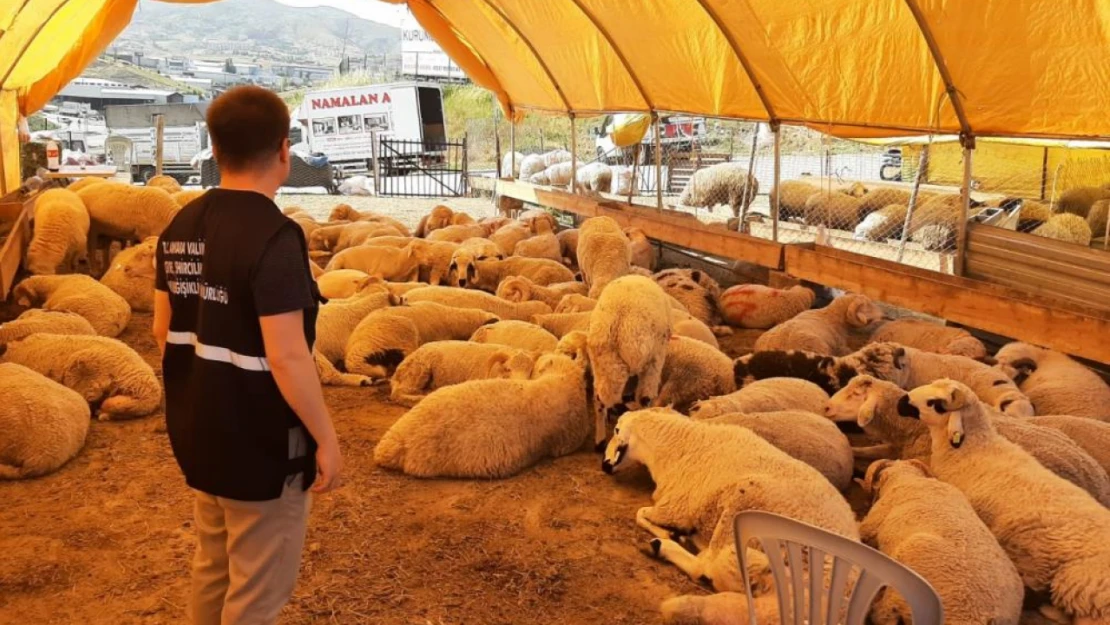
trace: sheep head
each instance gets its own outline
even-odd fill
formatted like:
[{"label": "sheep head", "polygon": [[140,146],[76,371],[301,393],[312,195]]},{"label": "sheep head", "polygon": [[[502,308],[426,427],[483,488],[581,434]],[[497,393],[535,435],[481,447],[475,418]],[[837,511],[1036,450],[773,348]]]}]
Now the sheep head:
[{"label": "sheep head", "polygon": [[513,349],[506,349],[498,352],[490,357],[489,366],[490,377],[522,380],[530,378],[534,368],[535,361],[527,352]]},{"label": "sheep head", "polygon": [[1013,342],[1004,346],[997,352],[996,357],[997,362],[996,367],[1004,372],[1020,386],[1029,376],[1037,370],[1039,361],[1047,351],[1029,344],[1018,342]]},{"label": "sheep head", "polygon": [[881,389],[876,387],[880,381],[868,375],[863,375],[852,378],[846,386],[831,397],[825,408],[826,417],[836,422],[856,422],[862,427],[868,427],[876,416],[880,399],[879,395]]},{"label": "sheep head", "polygon": [[849,326],[856,328],[862,328],[867,326],[882,319],[883,315],[881,308],[866,296],[860,295],[849,295],[850,299],[847,305],[846,316],[846,321]]},{"label": "sheep head", "polygon": [[874,497],[878,497],[884,484],[891,477],[902,475],[913,475],[930,478],[934,477],[929,467],[919,460],[894,460],[884,459],[873,462],[868,468],[863,480],[856,480],[863,490]]},{"label": "sheep head", "polygon": [[965,413],[977,407],[978,400],[975,394],[964,384],[948,379],[942,379],[915,389],[901,399],[898,404],[898,413],[904,417],[919,419],[928,426],[936,441],[938,432],[943,432],[946,439],[953,448],[958,448],[963,444],[966,432],[964,423]]},{"label": "sheep head", "polygon": [[568,356],[576,361],[585,362],[588,360],[587,338],[587,333],[582,331],[574,331],[568,333],[560,339],[556,347],[555,353]]},{"label": "sheep head", "polygon": [[359,219],[360,213],[348,204],[342,203],[336,205],[329,214],[329,221],[348,220],[354,221]]},{"label": "sheep head", "polygon": [[453,253],[449,267],[449,275],[454,277],[455,286],[462,288],[466,288],[468,284],[471,284],[475,282],[477,274],[476,262],[477,260],[471,250],[460,248]]}]

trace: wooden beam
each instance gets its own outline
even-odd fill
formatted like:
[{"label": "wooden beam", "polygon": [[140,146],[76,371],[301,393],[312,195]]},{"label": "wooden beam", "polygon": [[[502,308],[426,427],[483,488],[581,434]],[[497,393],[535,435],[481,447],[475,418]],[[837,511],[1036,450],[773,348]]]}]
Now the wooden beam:
[{"label": "wooden beam", "polygon": [[30,218],[34,200],[33,196],[21,202],[6,201],[0,204],[0,208],[6,217],[2,220],[6,222],[8,217],[14,209],[15,214],[13,227],[0,248],[0,301],[6,300],[14,283],[14,278],[20,267],[31,238]]},{"label": "wooden beam", "polygon": [[702,223],[689,214],[666,210],[660,211],[619,201],[612,201],[601,198],[577,195],[517,181],[500,180],[497,184],[498,194],[502,197],[573,213],[582,217],[609,216],[625,227],[639,227],[649,238],[713,255],[750,262],[772,269],[781,269],[783,245]]},{"label": "wooden beam", "polygon": [[1034,295],[1025,291],[974,280],[931,272],[834,249],[810,244],[785,246],[785,266],[789,274],[801,279],[864,294],[892,305],[917,311],[975,328],[1029,342],[1110,365],[1110,318],[1097,310],[1074,306]]}]

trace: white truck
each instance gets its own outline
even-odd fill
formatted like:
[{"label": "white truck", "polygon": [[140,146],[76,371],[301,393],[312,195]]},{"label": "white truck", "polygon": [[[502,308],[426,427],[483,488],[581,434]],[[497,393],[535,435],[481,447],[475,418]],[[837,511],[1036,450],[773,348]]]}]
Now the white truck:
[{"label": "white truck", "polygon": [[163,131],[163,174],[171,176],[183,184],[187,183],[189,178],[200,174],[192,165],[194,156],[209,146],[209,139],[204,119],[207,103],[108,106],[104,109],[109,135],[107,141],[109,155],[116,165],[125,164],[129,167],[133,180],[145,182],[156,174],[156,127],[155,116],[163,115],[165,121]]},{"label": "white truck", "polygon": [[[447,143],[442,91],[436,84],[409,82],[350,87],[308,92],[296,112],[290,140],[296,150],[327,155],[330,163],[345,174],[371,170],[376,152],[383,170],[404,170],[422,162],[442,160]],[[380,139],[389,139],[383,147]]]},{"label": "white truck", "polygon": [[[664,154],[671,152],[689,152],[707,133],[705,118],[676,115],[662,115],[660,119],[661,136],[660,143]],[[617,148],[611,137],[614,128],[624,115],[621,114],[603,116],[599,125],[591,129],[595,139],[595,148],[598,159],[604,162],[626,160],[631,156],[633,148]],[[655,126],[651,125],[642,139],[641,163],[653,163],[654,136]]]}]

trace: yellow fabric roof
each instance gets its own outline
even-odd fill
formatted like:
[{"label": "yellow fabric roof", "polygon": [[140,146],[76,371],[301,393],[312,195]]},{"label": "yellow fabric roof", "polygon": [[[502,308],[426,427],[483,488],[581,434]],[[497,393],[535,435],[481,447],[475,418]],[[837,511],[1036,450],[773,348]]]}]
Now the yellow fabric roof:
[{"label": "yellow fabric roof", "polygon": [[[679,0],[387,0],[408,5],[415,17],[476,83],[492,90],[506,110],[517,116],[525,109],[586,115],[610,111],[666,111],[804,124],[841,137],[881,137],[934,133],[1076,139],[1110,139],[1110,72],[1110,3],[1101,0]],[[81,70],[126,26],[138,0],[0,0],[0,91],[1,121],[15,117],[10,104],[16,100],[23,115],[37,110]],[[0,126],[0,191],[10,187],[14,129]]]}]

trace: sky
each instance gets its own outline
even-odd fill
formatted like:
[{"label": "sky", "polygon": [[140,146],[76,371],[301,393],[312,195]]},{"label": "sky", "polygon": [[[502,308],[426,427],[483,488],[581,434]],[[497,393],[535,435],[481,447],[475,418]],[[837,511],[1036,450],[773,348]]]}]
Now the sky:
[{"label": "sky", "polygon": [[282,4],[298,7],[328,6],[344,10],[366,19],[394,26],[400,26],[401,17],[406,11],[405,6],[385,3],[378,0],[276,0]]}]

